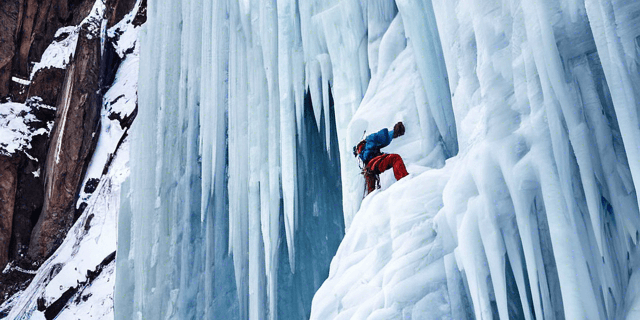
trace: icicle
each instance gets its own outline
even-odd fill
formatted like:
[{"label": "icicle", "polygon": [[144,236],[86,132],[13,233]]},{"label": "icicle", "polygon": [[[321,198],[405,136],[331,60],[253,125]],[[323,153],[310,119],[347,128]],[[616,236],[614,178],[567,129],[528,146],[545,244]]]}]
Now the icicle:
[{"label": "icicle", "polygon": [[314,18],[318,21],[318,25],[322,27],[322,33],[326,42],[327,52],[331,58],[332,72],[332,92],[334,99],[335,117],[340,154],[342,184],[345,221],[347,228],[356,212],[362,197],[361,190],[354,190],[355,181],[360,177],[356,166],[346,165],[353,162],[351,151],[352,147],[348,130],[349,122],[358,107],[366,89],[363,85],[369,82],[368,71],[364,73],[363,69],[368,69],[366,39],[366,28],[360,3],[343,1],[320,13],[316,14]]},{"label": "icicle", "polygon": [[[201,97],[202,97],[200,113],[200,128],[199,153],[202,165],[201,188],[202,192],[201,197],[201,209],[200,218],[201,222],[205,222],[205,217],[212,200],[215,187],[213,183],[216,164],[217,141],[216,128],[216,108],[213,102],[219,95],[217,82],[215,80],[219,75],[218,64],[218,60],[214,53],[220,40],[223,44],[226,39],[217,39],[218,41],[214,41],[214,35],[217,36],[218,30],[214,31],[214,27],[218,21],[216,15],[203,15],[202,28],[202,55],[201,66],[203,70],[211,70],[211,73],[203,73],[200,85]],[[213,5],[211,1],[204,1],[202,10],[210,12]]]},{"label": "icicle", "polygon": [[[281,173],[280,128],[279,72],[278,65],[278,19],[276,7],[276,1],[261,1],[260,14],[261,28],[261,40],[263,52],[264,69],[268,87],[268,160],[269,180],[268,184],[269,204],[269,215],[262,220],[263,239],[265,250],[265,267],[267,279],[269,306],[269,316],[272,320],[276,319],[277,311],[277,281],[279,236],[280,208],[280,177]],[[260,190],[266,193],[268,190]]]},{"label": "icicle", "polygon": [[484,253],[485,249],[481,242],[477,241],[480,237],[476,212],[473,208],[482,208],[481,199],[476,197],[471,200],[469,206],[470,210],[465,213],[463,220],[460,226],[459,240],[458,244],[463,262],[465,273],[467,278],[475,312],[476,319],[492,319],[490,303],[490,289],[486,280],[489,276],[486,257]]},{"label": "icicle", "polygon": [[229,199],[230,244],[234,264],[237,292],[240,310],[240,317],[244,319],[248,318],[249,306],[249,290],[248,286],[249,278],[248,270],[249,260],[249,234],[245,231],[249,230],[249,173],[250,169],[247,155],[250,151],[248,137],[248,102],[247,98],[248,89],[247,85],[248,79],[246,41],[242,35],[242,30],[238,30],[239,24],[238,16],[239,12],[237,6],[231,5],[231,11],[230,60],[229,73],[230,82],[229,101],[229,124],[233,131],[229,135]]},{"label": "icicle", "polygon": [[[552,166],[548,161],[538,167],[542,190],[549,226],[561,289],[564,311],[567,318],[597,319],[599,314],[597,308],[597,303],[590,287],[590,281],[581,249],[576,247],[579,243],[575,236],[573,228],[565,213],[567,210],[562,200],[558,195],[562,193],[557,173],[552,172]],[[577,296],[578,291],[581,295]]]},{"label": "icicle", "polygon": [[319,62],[317,59],[313,59],[308,66],[307,64],[308,75],[307,80],[308,84],[308,88],[310,92],[313,109],[318,130],[322,129],[321,128],[320,122],[323,103],[322,102],[322,87],[323,89],[321,67]]},{"label": "icicle", "polygon": [[290,46],[292,40],[294,24],[295,4],[289,0],[278,0],[278,44],[279,51],[278,58],[280,105],[280,127],[281,137],[282,185],[286,239],[291,269],[295,270],[294,232],[295,201],[296,195],[295,189],[296,161],[296,118],[292,66],[293,50]]},{"label": "icicle", "polygon": [[503,190],[502,174],[497,169],[490,159],[486,159],[481,169],[474,171],[474,181],[477,181],[481,200],[477,201],[482,203],[482,209],[478,211],[478,228],[481,240],[485,249],[495,297],[500,318],[506,319],[509,317],[507,301],[507,290],[505,270],[505,257],[506,251],[504,242],[501,233],[498,220],[506,220],[512,209],[508,203],[509,199],[502,198],[506,190]]},{"label": "icicle", "polygon": [[424,84],[432,114],[445,144],[446,154],[450,156],[456,155],[458,151],[456,127],[450,96],[441,94],[443,92],[449,92],[448,83],[445,75],[446,69],[443,59],[441,46],[431,0],[423,0],[422,2],[402,0],[396,3],[402,18],[406,33],[416,51],[424,54],[423,58],[416,60]]},{"label": "icicle", "polygon": [[[330,199],[304,194],[315,172],[308,171],[307,155],[326,156],[315,148],[318,137],[304,124],[315,120],[328,153],[339,152],[339,158],[323,166],[341,169],[344,216],[349,231],[340,251],[358,250],[357,255],[336,254],[327,286],[315,297],[311,318],[387,317],[418,316],[444,293],[450,298],[440,306],[455,318],[508,318],[514,310],[525,319],[616,318],[635,301],[627,289],[635,264],[637,233],[640,228],[636,190],[640,173],[638,114],[637,38],[633,1],[567,0],[545,8],[544,4],[517,0],[486,3],[470,0],[401,0],[299,2],[291,0],[194,1],[162,0],[149,2],[149,20],[142,34],[140,112],[132,130],[131,223],[134,231],[129,252],[136,276],[134,300],[130,309],[145,318],[276,318],[290,303],[278,305],[278,300],[290,298],[283,284],[312,278],[314,288],[323,280],[304,255],[310,240],[309,219],[340,227],[342,222],[322,217]],[[372,121],[393,106],[385,102],[368,111],[369,103],[385,100],[377,90],[384,90],[383,95],[408,107],[388,113],[411,122],[406,135],[389,146],[389,152],[401,154],[412,175],[370,194],[362,203],[362,178],[350,151],[365,130],[388,125]],[[433,245],[445,259],[408,264],[404,245],[423,246],[408,250],[415,254],[431,249],[413,238],[434,224]],[[440,217],[414,214],[406,204],[436,187],[441,188],[424,201],[424,208],[438,208]],[[382,225],[356,218],[360,206],[394,217]],[[564,49],[573,31],[585,36],[588,48]],[[408,276],[403,266],[417,274],[404,289],[383,286]],[[305,118],[305,93],[308,88],[315,119]],[[380,199],[396,191],[399,196],[392,211]],[[286,242],[290,266],[279,265]],[[219,314],[220,304],[230,301],[227,314]],[[432,271],[437,281],[419,283]],[[338,286],[332,283],[346,274],[351,278]],[[433,289],[427,298],[410,296]],[[397,224],[403,217],[411,222],[410,227]],[[364,288],[354,274],[370,281]],[[393,239],[375,237],[388,230]],[[369,297],[361,293],[385,288]],[[388,85],[402,82],[402,91]],[[296,273],[278,278],[284,271]]]},{"label": "icicle", "polygon": [[249,243],[249,255],[248,259],[249,279],[248,287],[249,297],[249,319],[263,319],[265,315],[263,296],[265,287],[263,281],[264,275],[265,259],[262,233],[268,230],[262,228],[262,220],[269,221],[270,211],[270,203],[268,165],[268,121],[264,121],[264,115],[268,115],[268,109],[266,81],[264,77],[264,68],[262,62],[262,51],[255,41],[250,47],[248,44],[248,59],[247,63],[249,75],[248,79],[249,89],[248,114],[249,128],[249,223],[248,227]]},{"label": "icicle", "polygon": [[[638,92],[633,90],[632,82],[629,78],[630,74],[623,58],[621,44],[615,30],[616,23],[611,2],[599,0],[585,0],[585,6],[604,73],[608,82],[623,141],[627,155],[635,189],[638,190],[640,185],[640,141],[640,128],[638,124],[640,120],[637,113],[638,107]],[[636,231],[639,226],[635,226]]]},{"label": "icicle", "polygon": [[324,113],[325,124],[324,122],[325,129],[324,133],[327,153],[331,156],[331,126],[330,103],[330,90],[329,88],[332,77],[331,64],[330,56],[327,54],[321,54],[316,57],[320,65],[322,80],[322,106]]},{"label": "icicle", "polygon": [[445,268],[447,279],[447,288],[449,292],[450,306],[452,316],[456,319],[467,320],[467,314],[463,312],[465,307],[463,304],[462,299],[466,294],[463,289],[463,285],[461,275],[461,273],[455,260],[455,254],[451,253],[444,257]]},{"label": "icicle", "polygon": [[[600,254],[603,255],[603,230],[601,226],[599,201],[600,197],[595,181],[594,170],[591,159],[591,153],[589,149],[592,144],[587,133],[588,129],[582,117],[581,109],[575,110],[577,103],[575,100],[570,98],[567,86],[561,73],[563,69],[558,50],[553,37],[553,32],[550,28],[549,20],[545,14],[545,9],[541,8],[539,4],[535,4],[531,9],[530,15],[536,15],[541,30],[539,37],[545,45],[546,50],[539,50],[541,57],[544,61],[544,72],[548,76],[549,84],[558,99],[562,112],[567,123],[569,134],[569,138],[578,162],[579,167],[588,207]],[[525,6],[525,11],[528,12],[528,6]],[[543,84],[547,81],[543,79]]]}]

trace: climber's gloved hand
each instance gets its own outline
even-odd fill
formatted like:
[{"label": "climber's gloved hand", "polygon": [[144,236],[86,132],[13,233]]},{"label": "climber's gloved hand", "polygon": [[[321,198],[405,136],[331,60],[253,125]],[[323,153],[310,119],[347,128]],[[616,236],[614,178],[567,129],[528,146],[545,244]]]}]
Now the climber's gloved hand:
[{"label": "climber's gloved hand", "polygon": [[396,137],[400,136],[404,135],[405,131],[405,128],[402,122],[399,122],[395,124],[393,130],[393,138],[398,138]]}]

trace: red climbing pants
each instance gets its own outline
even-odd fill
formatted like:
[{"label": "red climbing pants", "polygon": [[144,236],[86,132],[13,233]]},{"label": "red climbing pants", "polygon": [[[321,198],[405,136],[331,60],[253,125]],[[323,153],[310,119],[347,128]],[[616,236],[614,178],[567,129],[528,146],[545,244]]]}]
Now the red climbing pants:
[{"label": "red climbing pants", "polygon": [[393,168],[394,175],[397,181],[408,175],[406,168],[402,159],[398,154],[383,154],[370,160],[367,166],[368,171],[372,174],[365,174],[365,176],[368,193],[372,192],[375,189],[377,181],[377,175],[391,168]]}]

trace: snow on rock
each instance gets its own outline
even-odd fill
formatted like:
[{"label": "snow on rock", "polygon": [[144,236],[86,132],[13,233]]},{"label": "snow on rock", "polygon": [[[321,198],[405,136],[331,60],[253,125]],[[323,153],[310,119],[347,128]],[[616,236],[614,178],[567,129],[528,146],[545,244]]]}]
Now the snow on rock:
[{"label": "snow on rock", "polygon": [[115,277],[115,261],[113,255],[116,248],[116,225],[120,194],[120,185],[128,175],[128,143],[124,142],[119,148],[108,174],[101,180],[82,215],[78,219],[57,251],[41,266],[28,288],[17,294],[15,298],[6,302],[2,309],[11,308],[8,319],[44,319],[44,313],[58,315],[58,319],[85,319],[92,317],[99,319],[113,318],[113,292]]},{"label": "snow on rock", "polygon": [[133,113],[137,105],[138,74],[139,56],[139,50],[137,44],[131,49],[135,48],[133,52],[126,55],[119,68],[114,82],[111,87],[104,96],[105,110],[108,114],[107,117],[117,117],[118,120],[128,117]]},{"label": "snow on rock", "polygon": [[108,30],[107,31],[107,37],[114,40],[114,46],[118,55],[122,58],[129,53],[134,51],[139,51],[138,44],[138,34],[141,26],[135,22],[136,17],[141,9],[141,1],[137,1],[132,11],[125,16],[122,20]]},{"label": "snow on rock", "polygon": [[75,51],[77,43],[79,31],[79,26],[68,26],[60,29],[55,33],[54,40],[45,50],[40,61],[35,64],[31,72],[30,79],[33,80],[34,76],[40,69],[51,68],[55,68],[64,69],[71,60]]},{"label": "snow on rock", "polygon": [[[108,46],[115,43],[116,49],[122,51],[122,59],[113,82],[104,95],[101,116],[102,125],[96,148],[86,172],[78,202],[82,213],[57,251],[36,271],[24,270],[29,273],[36,273],[35,277],[25,290],[16,294],[0,306],[0,312],[8,313],[8,319],[113,319],[115,272],[116,226],[120,200],[120,185],[128,175],[129,143],[125,135],[134,117],[137,104],[137,76],[139,51],[137,44],[137,28],[121,23],[114,27],[126,30],[125,34],[134,41],[124,42],[109,42]],[[74,27],[62,28],[55,37],[64,37],[68,40],[57,40],[47,49],[52,54],[41,62],[42,66],[64,68],[65,62],[60,65],[61,54],[71,54],[69,38],[80,29]],[[51,108],[38,103],[41,99],[35,98],[24,104],[5,104],[12,109],[5,118],[12,123],[20,120],[28,124],[35,121],[27,108]],[[94,27],[102,24],[97,20],[104,8],[104,4],[98,0],[87,18],[82,22]],[[122,20],[130,24],[135,16],[137,8]],[[91,32],[96,37],[98,29],[92,28]],[[1,130],[13,127],[4,125]],[[9,136],[0,134],[0,139]],[[52,122],[46,129],[51,130]],[[72,35],[63,35],[66,31]]]},{"label": "snow on rock", "polygon": [[2,124],[1,128],[2,132],[0,144],[2,147],[3,154],[8,155],[24,148],[28,146],[32,134],[29,129],[27,124],[31,122],[36,121],[35,116],[29,113],[30,110],[25,105],[17,103],[6,103],[1,105],[0,106],[0,116],[2,119]]},{"label": "snow on rock", "polygon": [[117,24],[106,32],[111,41],[106,45],[112,45],[122,60],[116,73],[114,81],[103,97],[103,107],[101,111],[101,132],[95,151],[84,178],[79,198],[76,205],[78,207],[85,203],[95,189],[95,184],[100,179],[124,136],[126,135],[131,122],[135,116],[135,111],[137,107],[138,74],[139,56],[139,45],[137,41],[139,27],[131,24],[141,6],[138,0],[134,9]]},{"label": "snow on rock", "polygon": [[53,121],[49,121],[45,123],[37,118],[40,109],[53,109],[53,107],[42,104],[40,97],[31,97],[24,104],[11,102],[0,104],[0,154],[6,155],[10,155],[20,151],[27,153],[31,146],[30,142],[34,136],[41,135],[47,135],[51,130],[53,125]]},{"label": "snow on rock", "polygon": [[14,76],[14,77],[10,78],[13,79],[11,80],[22,85],[28,86],[31,82],[29,80],[25,80]]},{"label": "snow on rock", "polygon": [[95,151],[87,169],[77,204],[78,207],[89,198],[95,187],[87,187],[88,183],[98,181],[114,155],[128,129],[121,126],[121,117],[132,117],[132,113],[137,105],[137,77],[138,55],[135,53],[127,56],[121,65],[116,75],[116,79],[114,83],[104,96],[104,105],[101,111],[101,127],[100,138],[97,143]]},{"label": "snow on rock", "polygon": [[114,300],[113,295],[115,276],[115,263],[111,262],[104,267],[99,275],[91,282],[90,286],[86,287],[78,293],[75,300],[60,312],[57,319],[103,319],[107,320],[114,319],[114,308],[113,310]]},{"label": "snow on rock", "polygon": [[90,39],[96,36],[100,36],[98,32],[103,20],[102,18],[105,8],[104,0],[96,0],[89,14],[82,21],[78,26],[69,26],[63,27],[56,31],[53,42],[46,48],[39,62],[35,63],[31,71],[29,80],[33,80],[36,73],[41,69],[54,68],[65,69],[72,59],[75,53],[80,30],[85,25],[88,32],[87,37]]}]

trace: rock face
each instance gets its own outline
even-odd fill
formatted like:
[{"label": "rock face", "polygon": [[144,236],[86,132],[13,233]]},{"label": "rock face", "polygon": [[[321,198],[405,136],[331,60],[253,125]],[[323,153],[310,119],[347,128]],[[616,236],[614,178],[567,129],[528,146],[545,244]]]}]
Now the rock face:
[{"label": "rock face", "polygon": [[99,119],[101,103],[101,96],[99,92],[99,77],[101,50],[100,37],[95,31],[99,29],[99,20],[97,25],[91,22],[81,26],[74,60],[69,66],[57,105],[56,125],[52,133],[46,164],[45,197],[42,213],[32,233],[28,256],[36,262],[46,258],[61,243],[73,221],[74,213],[74,201],[84,172],[94,148],[99,128]]},{"label": "rock face", "polygon": [[[32,138],[30,149],[24,148],[24,163],[19,164],[19,177],[13,221],[13,232],[9,254],[9,263],[0,275],[0,318],[20,319],[25,318],[113,318],[113,286],[115,274],[115,211],[119,210],[120,184],[128,175],[128,142],[126,136],[137,109],[137,87],[139,56],[138,24],[145,21],[144,1],[139,0],[131,11],[105,32],[104,26],[113,13],[109,11],[111,4],[98,1],[87,18],[82,21],[82,26],[67,26],[56,31],[54,40],[37,63],[32,68],[27,103],[9,103],[16,110],[41,119],[28,104],[31,99],[51,107],[38,109],[39,114],[49,111],[51,134],[42,139]],[[3,153],[2,142],[2,112],[0,112],[0,153]],[[91,156],[91,146],[94,135],[100,140]],[[100,111],[100,127],[92,127],[93,119],[97,119]],[[53,254],[43,253],[52,251],[63,237],[62,243]],[[30,96],[42,95],[41,100]],[[99,34],[92,34],[91,30],[98,30]],[[73,229],[65,230],[73,222]],[[52,60],[51,56],[65,59]],[[92,26],[83,26],[93,21]]]},{"label": "rock face", "polygon": [[[35,101],[44,106],[55,106],[66,74],[65,69],[53,68],[44,68],[34,74],[30,80],[31,65],[40,60],[44,51],[52,41],[57,30],[66,25],[78,24],[89,12],[93,5],[94,0],[74,1],[66,1],[4,0],[0,5],[0,74],[0,101],[12,101],[29,103]],[[44,200],[44,182],[43,178],[46,174],[45,162],[49,143],[49,134],[36,135],[31,142],[31,148],[22,152],[17,152],[8,156],[15,167],[16,176],[12,181],[13,196],[4,191],[0,196],[2,203],[13,203],[12,216],[3,215],[4,220],[12,220],[5,224],[9,229],[9,237],[0,248],[0,256],[6,256],[10,260],[22,257],[28,248],[32,230],[42,209]],[[55,116],[55,109],[31,107],[31,111],[42,124],[52,123]],[[4,267],[6,260],[0,260],[0,268]]]},{"label": "rock face", "polygon": [[[105,63],[100,42],[101,22],[106,19],[108,26],[112,26],[123,18],[134,6],[136,0],[107,0],[103,9],[95,0],[2,0],[0,4],[0,102],[9,101],[28,104],[32,100],[50,108],[31,108],[43,125],[56,119],[50,134],[33,136],[29,150],[0,157],[0,270],[6,263],[20,258],[20,264],[43,261],[58,246],[73,222],[76,211],[75,204],[82,179],[96,143],[99,128],[104,78],[114,73],[118,66]],[[72,58],[63,65],[54,65],[32,70],[34,63],[41,61],[48,46],[55,41],[62,41],[69,33],[55,34],[64,26],[72,29],[77,40]]]},{"label": "rock face", "polygon": [[42,98],[44,104],[55,106],[57,101],[57,98],[62,87],[63,82],[65,78],[65,70],[57,68],[48,68],[39,71],[35,74],[31,82],[28,93],[29,96],[37,96]]},{"label": "rock face", "polygon": [[38,61],[46,48],[52,40],[56,31],[62,26],[78,24],[88,13],[94,1],[88,0],[79,1],[63,0],[3,0],[0,6],[0,97],[10,96],[13,100],[22,102],[27,98],[25,85],[12,81],[12,76],[21,79],[29,79],[30,62]]},{"label": "rock face", "polygon": [[[21,157],[20,172],[19,170],[15,199],[11,243],[9,250],[9,256],[14,258],[23,257],[27,252],[33,226],[42,208],[44,196],[43,181],[41,173],[37,178],[32,172],[43,172],[42,165],[25,157]],[[38,144],[46,148],[47,136],[40,136],[36,141],[32,141],[32,145]],[[38,159],[43,159],[46,157],[42,156]]]},{"label": "rock face", "polygon": [[[37,267],[60,245],[74,221],[83,208],[76,209],[79,191],[100,132],[100,117],[103,95],[110,87],[121,60],[112,48],[114,39],[105,39],[103,52],[101,41],[103,20],[109,28],[118,23],[135,6],[136,0],[88,0],[0,0],[0,123],[10,121],[8,116],[29,119],[27,127],[30,140],[12,151],[4,150],[0,139],[0,270],[7,271],[0,274],[0,304],[29,284]],[[6,112],[10,106],[19,106],[22,113]],[[129,115],[125,122],[129,122],[134,115]],[[0,318],[7,316],[0,309]],[[0,138],[6,137],[1,131]],[[145,21],[143,15],[138,20]]]},{"label": "rock face", "polygon": [[58,0],[20,0],[22,6],[18,16],[21,27],[18,33],[19,37],[16,39],[18,43],[13,69],[14,75],[25,77],[29,77],[29,62],[38,61],[45,49],[51,42],[56,31],[61,27],[67,25],[76,25],[87,16],[95,1],[88,0],[80,1]]},{"label": "rock face", "polygon": [[[118,22],[128,13],[134,8],[135,1],[127,0],[110,0],[108,5],[106,14],[107,24],[107,28],[111,28],[113,26]],[[146,9],[146,4],[144,6]]]},{"label": "rock face", "polygon": [[6,97],[9,93],[9,83],[11,80],[12,60],[15,53],[15,42],[14,40],[16,32],[18,13],[19,9],[18,8],[19,1],[8,0],[0,2],[0,97]]},{"label": "rock face", "polygon": [[8,260],[8,249],[11,237],[12,223],[13,217],[15,193],[16,193],[17,169],[16,161],[10,157],[4,156],[0,156],[0,266],[4,266]]}]

